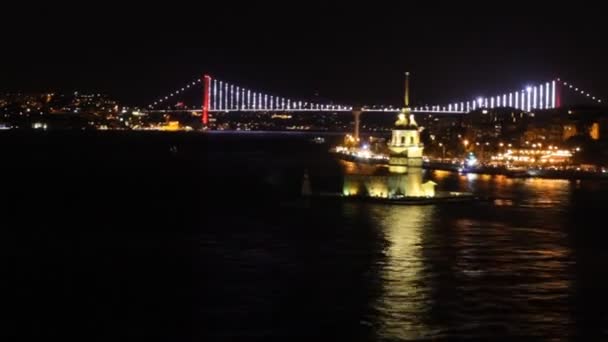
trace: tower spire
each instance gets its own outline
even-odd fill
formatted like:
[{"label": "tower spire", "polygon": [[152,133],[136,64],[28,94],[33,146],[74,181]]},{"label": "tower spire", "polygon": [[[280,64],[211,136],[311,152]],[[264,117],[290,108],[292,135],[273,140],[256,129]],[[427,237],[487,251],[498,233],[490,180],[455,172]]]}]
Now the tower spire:
[{"label": "tower spire", "polygon": [[409,108],[409,72],[405,72],[405,89],[404,100],[405,108]]}]

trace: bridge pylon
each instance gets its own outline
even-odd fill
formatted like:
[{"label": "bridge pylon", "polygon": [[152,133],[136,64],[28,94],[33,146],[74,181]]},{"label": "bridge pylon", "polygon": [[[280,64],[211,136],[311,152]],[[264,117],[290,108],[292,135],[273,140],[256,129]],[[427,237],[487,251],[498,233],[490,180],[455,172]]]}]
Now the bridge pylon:
[{"label": "bridge pylon", "polygon": [[356,142],[360,142],[360,119],[361,115],[363,112],[362,108],[358,106],[354,107],[353,106],[352,114],[353,112],[354,120],[354,138]]},{"label": "bridge pylon", "polygon": [[203,90],[202,113],[202,125],[207,126],[209,121],[208,114],[210,108],[211,86],[210,88],[211,82],[211,78],[209,75],[205,74],[203,76]]}]

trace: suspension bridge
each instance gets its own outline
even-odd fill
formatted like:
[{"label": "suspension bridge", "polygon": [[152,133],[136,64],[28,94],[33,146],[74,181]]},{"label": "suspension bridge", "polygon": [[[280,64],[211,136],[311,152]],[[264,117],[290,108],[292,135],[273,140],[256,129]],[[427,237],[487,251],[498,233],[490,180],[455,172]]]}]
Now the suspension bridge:
[{"label": "suspension bridge", "polygon": [[[203,126],[209,123],[209,114],[215,112],[351,112],[355,109],[360,112],[388,112],[392,113],[400,111],[402,107],[386,106],[366,106],[359,108],[355,108],[351,105],[343,104],[313,102],[279,96],[271,93],[249,89],[223,80],[213,78],[207,73],[200,78],[191,81],[159,98],[148,106],[146,112],[176,112],[166,108],[181,95],[189,91],[201,91],[202,105],[200,109],[188,110],[192,112],[201,112]],[[559,108],[562,104],[562,93],[567,91],[585,98],[597,104],[603,104],[602,99],[560,78],[556,78],[551,80],[534,84],[521,89],[506,92],[488,97],[479,97],[442,104],[426,106],[415,106],[411,108],[411,113],[420,113],[463,114],[482,108],[513,108],[528,112],[532,111]]]}]

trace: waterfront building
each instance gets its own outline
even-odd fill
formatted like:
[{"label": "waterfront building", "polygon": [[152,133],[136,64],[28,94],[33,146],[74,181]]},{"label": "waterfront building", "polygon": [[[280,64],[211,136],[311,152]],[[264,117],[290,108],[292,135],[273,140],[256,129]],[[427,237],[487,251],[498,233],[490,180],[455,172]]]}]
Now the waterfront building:
[{"label": "waterfront building", "polygon": [[407,197],[435,197],[435,183],[431,182],[423,183],[422,157],[423,153],[423,145],[420,140],[420,130],[411,111],[409,104],[409,73],[406,73],[404,107],[400,113],[392,131],[391,139],[388,145],[389,153],[388,168],[381,166],[359,168],[355,165],[354,167],[347,167],[343,187],[343,194],[347,196],[361,196],[397,199]]}]

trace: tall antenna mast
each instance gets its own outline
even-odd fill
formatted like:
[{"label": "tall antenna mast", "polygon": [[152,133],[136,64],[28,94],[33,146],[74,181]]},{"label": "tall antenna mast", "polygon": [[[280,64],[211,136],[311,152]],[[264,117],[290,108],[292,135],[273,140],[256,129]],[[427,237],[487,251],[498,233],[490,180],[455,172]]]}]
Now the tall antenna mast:
[{"label": "tall antenna mast", "polygon": [[404,100],[405,108],[409,108],[409,72],[405,72],[405,89]]}]

